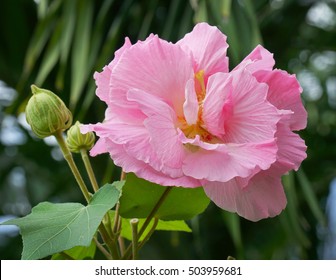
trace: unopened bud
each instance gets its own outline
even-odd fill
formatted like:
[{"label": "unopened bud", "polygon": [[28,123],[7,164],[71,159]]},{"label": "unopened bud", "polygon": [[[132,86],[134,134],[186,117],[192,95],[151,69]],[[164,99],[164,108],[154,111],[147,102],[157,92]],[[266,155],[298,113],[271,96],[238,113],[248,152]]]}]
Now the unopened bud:
[{"label": "unopened bud", "polygon": [[95,140],[95,136],[93,132],[89,132],[83,135],[80,131],[80,124],[78,121],[68,130],[67,135],[67,144],[71,152],[78,153],[83,149],[85,150],[89,150],[93,147]]},{"label": "unopened bud", "polygon": [[53,135],[59,131],[63,131],[67,129],[71,126],[72,122],[72,115],[70,111],[59,97],[52,92],[48,90],[39,88],[33,84],[31,88],[33,95],[29,100],[25,110],[26,114],[26,118],[31,127],[33,132],[40,138],[42,138]]}]

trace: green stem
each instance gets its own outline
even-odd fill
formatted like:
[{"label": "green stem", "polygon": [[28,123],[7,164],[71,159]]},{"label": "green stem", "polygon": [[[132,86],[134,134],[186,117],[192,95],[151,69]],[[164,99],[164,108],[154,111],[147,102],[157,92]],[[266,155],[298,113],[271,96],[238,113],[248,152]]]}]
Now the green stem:
[{"label": "green stem", "polygon": [[120,230],[121,225],[121,221],[119,213],[120,204],[119,201],[116,205],[116,207],[114,221],[112,230],[113,234],[118,235],[118,234]]},{"label": "green stem", "polygon": [[[138,233],[138,241],[142,235],[145,231],[147,227],[150,223],[159,209],[170,192],[173,188],[174,187],[167,187],[155,205],[150,213],[146,219],[139,232]],[[128,259],[130,255],[132,247],[132,243],[126,250],[122,258],[123,259]],[[143,243],[142,241],[142,245],[143,247]]]},{"label": "green stem", "polygon": [[142,242],[139,244],[138,249],[138,250],[142,248],[143,246],[149,239],[154,232],[158,224],[159,219],[158,218],[154,218],[154,222],[153,225],[148,233],[144,238]]},{"label": "green stem", "polygon": [[132,229],[132,252],[133,260],[137,259],[138,247],[138,226],[139,220],[137,219],[132,219],[130,222]]},{"label": "green stem", "polygon": [[[120,231],[121,227],[121,219],[119,214],[119,210],[120,206],[119,201],[116,205],[115,216],[114,221],[113,228],[112,230],[113,234],[118,235]],[[122,170],[121,172],[120,181],[122,181],[126,179],[126,173]]]},{"label": "green stem", "polygon": [[120,181],[126,180],[126,173],[122,170],[121,172]]},{"label": "green stem", "polygon": [[138,236],[138,238],[140,238],[144,232],[154,216],[157,212],[170,192],[173,188],[174,187],[167,187],[154,207],[146,219],[144,223],[139,231]]},{"label": "green stem", "polygon": [[104,247],[96,238],[95,236],[93,239],[97,247],[105,256],[108,260],[112,260],[112,256],[110,254]]},{"label": "green stem", "polygon": [[[64,139],[61,131],[58,131],[55,135],[57,141],[62,151],[64,157],[67,162],[85,198],[88,203],[90,200],[90,195],[82,177],[74,161],[71,153]],[[111,252],[113,259],[119,259],[119,254],[114,242],[113,241],[110,237],[106,229],[103,224],[100,224],[99,228],[99,232],[101,235],[104,241],[107,245],[111,251]]]},{"label": "green stem", "polygon": [[64,157],[68,164],[85,198],[88,203],[90,200],[90,195],[82,177],[74,161],[71,153],[64,139],[61,131],[59,129],[54,135],[60,147]]},{"label": "green stem", "polygon": [[94,192],[97,192],[99,189],[99,187],[94,173],[87,153],[87,150],[83,149],[80,150],[81,156],[83,161],[88,175],[93,188]]},{"label": "green stem", "polygon": [[99,226],[99,232],[101,235],[101,236],[108,247],[110,249],[112,257],[115,260],[120,259],[120,257],[116,244],[109,235],[106,229],[102,223]]},{"label": "green stem", "polygon": [[124,255],[125,251],[125,246],[124,237],[123,239],[120,235],[118,238],[118,242],[121,256],[122,255]]}]

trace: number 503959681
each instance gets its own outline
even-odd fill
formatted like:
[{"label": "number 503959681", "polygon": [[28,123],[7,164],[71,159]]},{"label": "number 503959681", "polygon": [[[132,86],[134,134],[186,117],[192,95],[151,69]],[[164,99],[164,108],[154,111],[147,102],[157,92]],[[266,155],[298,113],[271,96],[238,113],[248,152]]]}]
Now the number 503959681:
[{"label": "number 503959681", "polygon": [[214,275],[212,276],[221,275],[235,275],[240,276],[242,275],[241,268],[239,267],[189,267],[188,274],[189,275]]}]

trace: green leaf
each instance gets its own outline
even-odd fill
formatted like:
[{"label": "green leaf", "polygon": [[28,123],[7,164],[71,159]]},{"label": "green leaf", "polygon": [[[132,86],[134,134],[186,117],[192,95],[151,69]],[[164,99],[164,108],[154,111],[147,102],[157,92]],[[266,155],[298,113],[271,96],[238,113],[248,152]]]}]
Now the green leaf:
[{"label": "green leaf", "polygon": [[[155,230],[172,231],[192,232],[192,231],[185,221],[181,220],[173,221],[167,221],[159,220]],[[123,217],[122,221],[122,225],[121,236],[131,241],[132,239],[132,229],[130,223],[130,219],[124,219]],[[146,236],[153,226],[154,220],[152,220],[138,241],[142,241]],[[145,221],[145,219],[139,219],[138,229],[139,228],[140,229]]]},{"label": "green leaf", "polygon": [[24,73],[29,75],[36,62],[40,56],[53,29],[55,24],[55,18],[60,6],[62,1],[54,1],[48,8],[48,14],[41,20],[38,23],[33,34],[26,52],[24,67]]},{"label": "green leaf", "polygon": [[[188,225],[185,221],[181,220],[171,221],[167,221],[159,220],[155,230],[170,231],[192,232],[191,228]],[[132,239],[132,228],[130,224],[131,219],[122,218],[121,226],[122,224],[120,235],[125,238],[131,241]],[[146,236],[149,232],[153,226],[154,222],[153,218],[152,220],[149,224],[144,232],[141,236],[139,240],[140,241],[142,241]],[[111,210],[108,213],[111,225],[113,223],[115,216],[115,211]],[[138,228],[139,229],[141,228],[144,223],[146,219],[139,219]]]},{"label": "green leaf", "polygon": [[57,25],[49,42],[47,49],[45,53],[37,76],[35,80],[36,84],[38,85],[42,85],[47,77],[50,73],[56,64],[59,58],[61,52],[59,51],[61,50],[60,45],[60,39],[62,32],[62,22],[60,21]]},{"label": "green leaf", "polygon": [[120,192],[121,195],[123,187],[125,183],[125,180],[121,181],[115,181],[111,184]]},{"label": "green leaf", "polygon": [[40,259],[58,252],[64,251],[77,246],[89,246],[94,235],[106,212],[116,204],[119,198],[119,192],[114,185],[106,184],[93,196],[90,202],[87,206],[77,203],[66,203],[54,204],[47,202],[40,203],[32,209],[32,213],[25,217],[8,221],[3,225],[19,225],[23,240],[23,246],[22,259]]},{"label": "green leaf", "polygon": [[325,226],[327,223],[326,218],[324,214],[319,205],[318,199],[317,198],[314,192],[313,187],[306,175],[303,169],[299,169],[297,173],[296,172],[299,181],[302,188],[303,194],[313,214],[320,224]]},{"label": "green leaf", "polygon": [[[90,51],[90,55],[88,58],[90,66],[94,62],[94,65],[93,69],[100,70],[106,63],[107,58],[110,57],[113,52],[118,41],[118,36],[122,28],[122,24],[127,20],[127,14],[130,9],[133,0],[127,0],[122,2],[122,5],[119,11],[114,18],[107,33],[107,36],[99,53],[98,57],[94,57]],[[96,94],[94,94],[96,86],[93,79],[89,79],[89,87],[85,95],[84,101],[81,107],[79,118],[83,117],[87,111],[93,100]],[[96,43],[99,38],[95,39],[96,35],[94,34],[92,41],[92,53],[94,53],[96,47]]]},{"label": "green leaf", "polygon": [[78,19],[76,23],[75,32],[75,36],[73,45],[73,49],[71,65],[72,82],[71,84],[70,107],[73,111],[76,105],[76,104],[79,99],[85,84],[87,82],[90,71],[87,66],[87,62],[90,52],[90,41],[92,29],[92,24],[94,7],[93,6],[94,1],[78,1]]},{"label": "green leaf", "polygon": [[71,47],[72,40],[76,21],[76,1],[68,1],[64,3],[62,21],[62,29],[63,31],[61,35],[60,42],[60,64],[56,79],[56,88],[61,91],[64,87],[64,82],[66,70],[68,63],[68,59]]},{"label": "green leaf", "polygon": [[243,256],[244,249],[243,248],[242,233],[240,223],[240,217],[235,213],[231,213],[226,211],[222,211],[222,216],[227,228],[235,246],[237,252],[239,256]]},{"label": "green leaf", "polygon": [[77,246],[65,251],[58,253],[57,253],[52,256],[52,260],[78,260],[93,259],[95,255],[96,249],[96,245],[94,241],[92,239],[90,246]]},{"label": "green leaf", "polygon": [[182,3],[178,0],[172,0],[169,8],[169,12],[162,34],[162,38],[170,38],[171,35],[173,31],[175,31],[173,27],[175,22],[176,22],[176,18],[178,14],[178,11],[179,5]]},{"label": "green leaf", "polygon": [[[136,177],[133,173],[129,173],[122,191],[122,195],[120,199],[120,215],[125,218],[146,218],[152,210],[167,187],[161,186]],[[158,210],[154,217],[163,220],[187,220],[203,212],[207,207],[210,201],[208,197],[205,194],[203,188],[188,188],[176,187],[171,190],[166,199]]]},{"label": "green leaf", "polygon": [[287,198],[287,206],[285,210],[283,215],[287,218],[290,225],[290,235],[295,238],[297,242],[305,248],[311,247],[311,241],[308,237],[306,233],[303,229],[300,223],[301,219],[300,215],[297,195],[294,180],[294,176],[293,172],[288,173],[290,174],[283,176],[283,183],[285,190]]},{"label": "green leaf", "polygon": [[195,11],[194,21],[197,23],[202,22],[207,22],[208,20],[208,13],[206,5],[206,1],[204,0],[200,1],[195,3],[194,5],[192,1],[191,3]]}]

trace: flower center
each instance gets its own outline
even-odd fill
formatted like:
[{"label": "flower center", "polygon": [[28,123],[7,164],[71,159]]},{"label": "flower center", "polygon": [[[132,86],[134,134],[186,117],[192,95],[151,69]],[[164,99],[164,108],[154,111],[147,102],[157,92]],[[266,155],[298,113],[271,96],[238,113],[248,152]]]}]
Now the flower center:
[{"label": "flower center", "polygon": [[179,118],[180,129],[181,129],[187,138],[193,139],[197,136],[195,135],[199,135],[201,140],[205,142],[210,142],[216,137],[212,135],[211,135],[206,129],[202,127],[202,123],[203,122],[199,121],[195,124],[189,125],[185,119],[186,118]]},{"label": "flower center", "polygon": [[205,97],[206,93],[206,89],[204,79],[204,70],[201,70],[194,75],[196,80],[195,87],[195,89],[197,96],[198,101],[200,105],[203,101]]},{"label": "flower center", "polygon": [[206,129],[204,123],[202,119],[203,109],[203,103],[206,93],[206,88],[204,78],[204,70],[201,70],[194,74],[195,80],[195,89],[197,97],[198,103],[198,118],[196,124],[189,125],[184,117],[179,117],[179,127],[183,132],[187,138],[194,139],[198,134],[201,140],[205,142],[212,142],[216,137],[209,133]]}]

